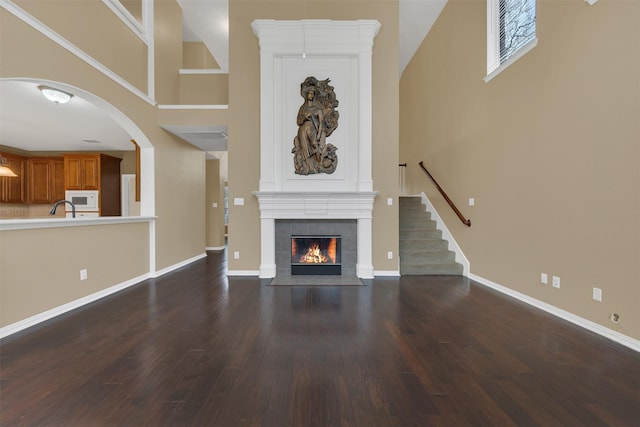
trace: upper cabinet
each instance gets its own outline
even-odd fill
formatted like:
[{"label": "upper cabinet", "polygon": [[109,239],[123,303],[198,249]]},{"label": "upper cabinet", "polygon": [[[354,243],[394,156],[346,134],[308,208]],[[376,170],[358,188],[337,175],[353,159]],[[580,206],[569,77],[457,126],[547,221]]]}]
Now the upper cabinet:
[{"label": "upper cabinet", "polygon": [[65,190],[99,190],[100,184],[99,178],[100,174],[100,159],[101,155],[98,154],[94,155],[64,155],[65,185]]},{"label": "upper cabinet", "polygon": [[27,159],[27,164],[28,204],[49,204],[64,199],[64,161],[62,157],[36,157]]},{"label": "upper cabinet", "polygon": [[26,174],[27,158],[25,157],[9,153],[2,153],[2,155],[7,161],[7,165],[18,177],[0,177],[0,202],[9,203],[25,203],[27,194],[26,189]]},{"label": "upper cabinet", "polygon": [[107,155],[106,154],[74,154],[64,155],[64,162],[65,190],[98,190],[100,202],[100,216],[116,216],[121,214],[121,203],[120,196],[121,192],[120,173],[120,165],[121,159]]}]

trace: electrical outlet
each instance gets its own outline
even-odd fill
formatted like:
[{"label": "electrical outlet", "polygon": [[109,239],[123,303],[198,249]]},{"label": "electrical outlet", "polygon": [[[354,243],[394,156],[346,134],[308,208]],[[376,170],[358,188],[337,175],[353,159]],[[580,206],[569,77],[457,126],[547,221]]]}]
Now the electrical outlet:
[{"label": "electrical outlet", "polygon": [[393,205],[393,198],[387,198],[387,205],[389,206]]},{"label": "electrical outlet", "polygon": [[556,276],[553,276],[552,281],[554,289],[555,288],[560,288],[560,277]]},{"label": "electrical outlet", "polygon": [[240,254],[239,251],[234,251],[234,259],[238,259],[240,258]]},{"label": "electrical outlet", "polygon": [[544,284],[548,284],[548,277],[546,273],[541,273],[540,280],[541,283]]},{"label": "electrical outlet", "polygon": [[594,300],[602,302],[602,290],[599,288],[594,287],[592,296]]},{"label": "electrical outlet", "polygon": [[387,254],[387,258],[389,259],[393,259],[393,253],[392,251],[388,251]]},{"label": "electrical outlet", "polygon": [[244,198],[234,198],[234,205],[239,206],[243,206],[244,204]]},{"label": "electrical outlet", "polygon": [[80,270],[80,280],[87,280],[88,276],[87,269],[84,269]]}]

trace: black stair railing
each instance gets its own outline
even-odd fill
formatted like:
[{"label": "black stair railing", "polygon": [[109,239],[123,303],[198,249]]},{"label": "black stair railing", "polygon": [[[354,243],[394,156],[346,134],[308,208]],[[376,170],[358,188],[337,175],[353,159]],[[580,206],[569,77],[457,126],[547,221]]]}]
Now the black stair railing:
[{"label": "black stair railing", "polygon": [[466,219],[441,187],[433,177],[426,168],[423,161],[419,161],[419,165],[421,168],[430,179],[447,202],[454,211],[463,224],[467,225],[469,228],[471,225],[471,219]]}]

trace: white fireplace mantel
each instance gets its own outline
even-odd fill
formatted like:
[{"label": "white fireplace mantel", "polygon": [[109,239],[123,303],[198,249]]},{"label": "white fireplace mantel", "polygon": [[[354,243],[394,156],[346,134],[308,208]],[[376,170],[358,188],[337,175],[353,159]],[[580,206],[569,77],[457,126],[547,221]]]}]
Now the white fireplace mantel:
[{"label": "white fireplace mantel", "polygon": [[[373,203],[377,193],[373,191],[372,170],[372,57],[373,41],[381,25],[376,20],[337,21],[323,20],[279,21],[273,20],[257,20],[252,23],[253,30],[260,41],[260,172],[259,191],[254,193],[259,202],[261,222],[261,253],[260,278],[275,278],[275,219],[357,219],[357,252],[356,275],[361,278],[373,278],[372,249],[372,223]],[[300,94],[300,84],[308,75],[323,80],[329,78],[338,98],[339,126],[327,141],[337,147],[338,165],[334,174],[313,174],[305,176],[296,175],[291,150],[297,130],[296,117],[299,106],[304,101]]]}]

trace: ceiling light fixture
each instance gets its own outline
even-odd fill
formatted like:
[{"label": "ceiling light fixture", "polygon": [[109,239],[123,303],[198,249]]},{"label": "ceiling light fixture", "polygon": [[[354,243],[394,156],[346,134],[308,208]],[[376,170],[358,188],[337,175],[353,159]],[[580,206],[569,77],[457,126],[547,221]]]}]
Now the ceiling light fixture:
[{"label": "ceiling light fixture", "polygon": [[70,101],[73,96],[72,94],[56,89],[47,86],[41,85],[38,87],[46,99],[56,104],[64,104]]},{"label": "ceiling light fixture", "polygon": [[0,156],[0,176],[9,177],[17,177],[17,176],[7,165],[9,164],[6,158]]}]

